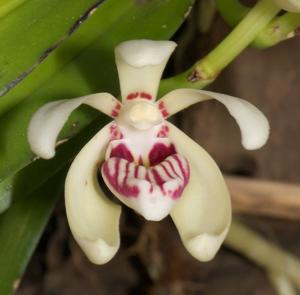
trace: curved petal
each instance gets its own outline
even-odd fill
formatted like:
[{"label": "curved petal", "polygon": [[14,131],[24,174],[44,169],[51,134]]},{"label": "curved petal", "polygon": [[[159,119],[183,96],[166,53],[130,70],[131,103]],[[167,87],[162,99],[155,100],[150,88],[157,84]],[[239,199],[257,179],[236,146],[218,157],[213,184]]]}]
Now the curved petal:
[{"label": "curved petal", "polygon": [[120,43],[115,50],[116,62],[119,76],[121,92],[123,101],[127,101],[138,98],[154,101],[155,100],[161,76],[169,57],[177,45],[175,42],[169,41],[137,40],[133,40]]},{"label": "curved petal", "polygon": [[74,110],[82,104],[86,104],[97,109],[102,112],[112,117],[117,114],[121,107],[121,103],[109,93],[98,93],[77,98],[55,101],[47,104],[40,108],[33,116],[30,122],[28,130],[28,140],[31,147],[32,151],[42,158],[48,159],[54,157],[55,153],[55,149],[56,139],[60,131],[71,113]]},{"label": "curved petal", "polygon": [[97,264],[103,264],[110,260],[115,254],[119,247],[120,240],[119,235],[119,222],[121,207],[107,199],[99,186],[97,179],[97,172],[104,157],[110,134],[110,128],[111,124],[108,124],[93,137],[86,145],[77,156],[72,164],[67,176],[65,187],[65,203],[69,224],[74,237],[77,242],[91,261]]},{"label": "curved petal", "polygon": [[298,0],[274,0],[277,5],[281,8],[287,11],[294,12],[300,12],[300,1]]},{"label": "curved petal", "polygon": [[189,89],[177,89],[167,94],[157,102],[159,108],[165,117],[168,117],[193,104],[207,100],[214,99],[222,103],[236,121],[241,131],[242,139],[242,145],[249,150],[258,149],[266,143],[269,135],[269,125],[268,121],[261,111],[256,108],[256,107],[245,100],[227,95],[208,91]]},{"label": "curved petal", "polygon": [[181,198],[171,212],[171,216],[178,230],[185,247],[189,251],[192,256],[201,261],[207,261],[212,259],[220,247],[228,231],[231,220],[231,208],[230,197],[221,173],[215,162],[201,147],[173,125],[168,123],[170,131],[169,138],[175,142],[177,148],[188,160],[190,167],[190,180]]}]

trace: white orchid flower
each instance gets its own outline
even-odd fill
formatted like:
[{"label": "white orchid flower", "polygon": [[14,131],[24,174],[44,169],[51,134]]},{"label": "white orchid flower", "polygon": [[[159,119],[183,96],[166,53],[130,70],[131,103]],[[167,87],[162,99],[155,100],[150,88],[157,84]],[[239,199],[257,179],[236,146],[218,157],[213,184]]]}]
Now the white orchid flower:
[{"label": "white orchid flower", "polygon": [[115,48],[116,59],[121,89],[122,103],[108,93],[98,93],[77,98],[48,103],[36,112],[31,120],[28,132],[29,142],[33,151],[39,156],[47,159],[54,156],[56,138],[71,112],[82,104],[86,104],[95,108],[113,118],[112,122],[104,127],[87,143],[74,160],[68,173],[65,186],[65,201],[68,220],[75,239],[91,261],[97,264],[106,263],[114,256],[119,247],[119,222],[121,206],[106,197],[96,178],[100,171],[105,184],[119,200],[149,220],[158,221],[170,214],[178,230],[186,249],[198,260],[205,261],[212,259],[223,242],[231,222],[231,207],[230,198],[222,176],[215,162],[201,147],[173,125],[165,120],[170,116],[195,103],[211,99],[215,99],[224,105],[237,122],[241,130],[243,146],[248,149],[255,149],[260,147],[267,141],[269,129],[268,121],[258,109],[246,101],[226,95],[202,90],[180,89],[172,91],[156,102],[156,97],[161,75],[169,57],[177,45],[173,42],[169,41],[134,40],[122,43]]}]

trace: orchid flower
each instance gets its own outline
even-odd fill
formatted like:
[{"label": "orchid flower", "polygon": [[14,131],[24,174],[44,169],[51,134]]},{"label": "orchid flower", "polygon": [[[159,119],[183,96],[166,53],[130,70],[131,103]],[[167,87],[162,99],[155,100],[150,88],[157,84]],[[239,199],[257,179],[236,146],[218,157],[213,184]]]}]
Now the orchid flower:
[{"label": "orchid flower", "polygon": [[201,261],[207,261],[213,258],[223,241],[229,228],[231,220],[231,207],[230,198],[222,176],[215,162],[201,147],[173,125],[165,120],[170,116],[193,104],[207,100],[214,99],[223,104],[239,125],[241,132],[243,146],[248,149],[256,149],[262,146],[268,138],[269,128],[267,119],[256,107],[244,100],[226,95],[207,91],[187,89],[179,89],[172,91],[156,101],[157,91],[163,70],[171,54],[176,47],[176,43],[169,41],[135,40],[121,43],[115,49],[116,62],[120,83],[122,103],[109,93],[99,93],[76,98],[51,102],[39,109],[33,116],[28,129],[28,137],[32,150],[40,157],[48,159],[55,155],[55,144],[58,134],[72,111],[82,104],[86,104],[111,117],[113,121],[104,127],[87,143],[74,160],[68,173],[65,186],[65,204],[69,224],[75,239],[91,261],[97,264],[103,264],[110,260],[118,250],[120,242],[119,229],[119,220],[121,212],[121,206],[107,197],[98,181],[99,173],[110,191],[122,202],[148,220],[158,221],[170,214],[178,230],[184,245],[191,255]]}]

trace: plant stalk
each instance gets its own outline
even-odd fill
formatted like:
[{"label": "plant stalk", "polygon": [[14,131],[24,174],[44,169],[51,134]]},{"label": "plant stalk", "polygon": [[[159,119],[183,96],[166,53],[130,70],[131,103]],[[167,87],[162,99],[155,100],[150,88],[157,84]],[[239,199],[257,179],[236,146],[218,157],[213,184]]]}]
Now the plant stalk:
[{"label": "plant stalk", "polygon": [[242,52],[255,39],[258,34],[274,17],[280,10],[273,2],[272,0],[261,0],[253,7],[245,17],[232,31],[220,44],[207,55],[196,63],[195,65],[183,73],[171,78],[162,81],[159,95],[162,95],[175,88],[179,85],[182,87],[193,88],[202,88],[213,82],[220,72]]},{"label": "plant stalk", "polygon": [[277,246],[269,242],[257,233],[241,223],[237,219],[233,219],[230,230],[225,242],[227,246],[235,251],[240,253],[257,264],[264,268],[271,273],[276,273],[285,276],[300,290],[300,262],[298,258],[286,252]]}]

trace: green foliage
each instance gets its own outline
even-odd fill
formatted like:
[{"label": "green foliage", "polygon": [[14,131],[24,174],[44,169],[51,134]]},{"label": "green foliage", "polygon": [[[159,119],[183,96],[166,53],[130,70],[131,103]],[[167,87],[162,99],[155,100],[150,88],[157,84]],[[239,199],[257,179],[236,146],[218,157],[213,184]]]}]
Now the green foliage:
[{"label": "green foliage", "polygon": [[[114,63],[113,50],[116,44],[124,40],[137,38],[168,39],[176,30],[184,19],[185,14],[192,2],[191,0],[139,1],[123,0],[121,5],[119,0],[95,1],[74,1],[64,0],[56,1],[36,0],[16,1],[6,1],[0,4],[0,32],[3,44],[8,44],[0,48],[0,67],[2,71],[0,78],[0,88],[4,94],[0,99],[0,212],[5,210],[11,202],[11,207],[0,217],[0,294],[9,294],[14,284],[20,277],[44,227],[62,186],[66,167],[82,146],[103,124],[106,120],[95,111],[85,107],[74,113],[60,135],[60,139],[69,139],[78,134],[67,143],[60,147],[56,157],[51,161],[35,160],[26,140],[27,127],[31,116],[44,103],[54,100],[75,97],[94,92],[107,91],[117,95],[119,91],[117,75]],[[81,23],[77,20],[84,15],[89,17]],[[60,46],[47,55],[58,42]],[[78,28],[74,32],[74,24],[79,24]],[[99,5],[96,11],[89,8]],[[93,121],[92,127],[86,127]],[[41,57],[46,59],[41,62]]]}]

